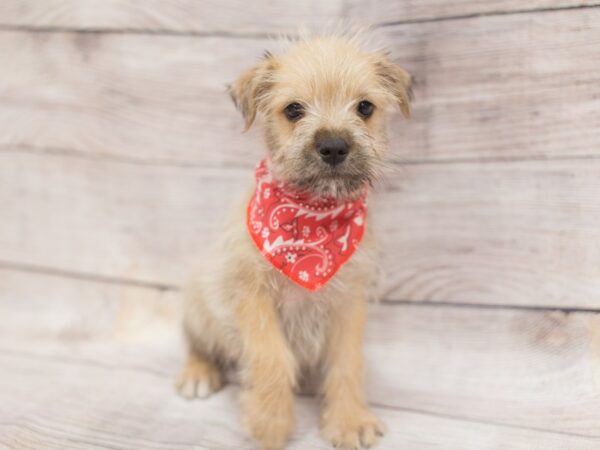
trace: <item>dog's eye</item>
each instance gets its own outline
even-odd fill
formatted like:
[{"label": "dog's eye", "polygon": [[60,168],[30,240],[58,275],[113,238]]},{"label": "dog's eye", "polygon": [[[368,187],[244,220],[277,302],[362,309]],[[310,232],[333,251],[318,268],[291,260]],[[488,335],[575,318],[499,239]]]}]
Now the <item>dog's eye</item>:
[{"label": "dog's eye", "polygon": [[371,116],[373,112],[375,107],[371,102],[367,101],[362,101],[358,104],[357,109],[358,113],[364,118],[367,118]]},{"label": "dog's eye", "polygon": [[302,105],[298,103],[295,102],[290,104],[284,109],[284,112],[289,121],[296,121],[303,117],[304,115],[304,109]]}]

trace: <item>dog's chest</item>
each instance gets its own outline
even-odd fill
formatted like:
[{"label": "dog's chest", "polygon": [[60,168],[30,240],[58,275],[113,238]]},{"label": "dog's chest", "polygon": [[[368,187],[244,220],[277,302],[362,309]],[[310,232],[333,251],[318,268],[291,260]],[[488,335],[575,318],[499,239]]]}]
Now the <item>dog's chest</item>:
[{"label": "dog's chest", "polygon": [[327,334],[331,318],[333,303],[330,299],[312,295],[301,288],[291,287],[283,291],[278,306],[278,310],[283,332],[294,355],[299,365],[312,366],[316,364],[320,358],[327,339]]}]

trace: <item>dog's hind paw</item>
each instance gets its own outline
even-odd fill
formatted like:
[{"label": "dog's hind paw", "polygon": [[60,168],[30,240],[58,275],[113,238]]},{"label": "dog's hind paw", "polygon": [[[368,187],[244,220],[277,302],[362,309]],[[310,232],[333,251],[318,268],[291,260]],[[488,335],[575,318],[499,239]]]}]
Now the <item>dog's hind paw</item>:
[{"label": "dog's hind paw", "polygon": [[176,382],[176,388],[179,394],[188,399],[199,398],[205,398],[217,391],[222,387],[223,383],[222,375],[220,371],[216,366],[209,362],[195,358],[190,358],[183,369]]}]

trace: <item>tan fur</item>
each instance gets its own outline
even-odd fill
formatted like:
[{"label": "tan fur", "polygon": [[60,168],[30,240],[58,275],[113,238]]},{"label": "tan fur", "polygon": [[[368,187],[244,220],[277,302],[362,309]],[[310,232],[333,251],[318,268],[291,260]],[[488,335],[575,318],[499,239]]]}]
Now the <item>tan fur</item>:
[{"label": "tan fur", "polygon": [[[372,230],[369,226],[360,248],[325,287],[314,293],[304,290],[276,271],[256,249],[246,231],[245,200],[224,225],[224,231],[212,252],[194,272],[187,289],[184,325],[189,344],[189,359],[177,385],[183,394],[201,394],[218,389],[222,382],[216,371],[231,367],[240,368],[243,391],[242,402],[244,422],[261,449],[282,449],[293,431],[293,390],[303,383],[309,374],[322,374],[320,386],[323,400],[322,433],[325,438],[342,448],[358,448],[373,445],[384,428],[369,411],[363,393],[362,342],[366,316],[366,305],[377,264],[377,253]],[[389,60],[384,52],[365,52],[353,39],[331,36],[298,42],[280,56],[269,55],[231,86],[231,94],[250,127],[257,115],[262,116],[275,176],[319,195],[353,198],[365,182],[372,182],[379,176],[387,148],[383,113],[396,103],[407,116],[410,76]],[[352,142],[349,158],[336,169],[326,168],[315,153],[315,136],[321,129],[343,134]],[[301,102],[307,112],[301,120],[291,123],[282,112],[290,102]],[[367,119],[357,116],[356,104],[366,99],[375,105],[374,114]]]}]

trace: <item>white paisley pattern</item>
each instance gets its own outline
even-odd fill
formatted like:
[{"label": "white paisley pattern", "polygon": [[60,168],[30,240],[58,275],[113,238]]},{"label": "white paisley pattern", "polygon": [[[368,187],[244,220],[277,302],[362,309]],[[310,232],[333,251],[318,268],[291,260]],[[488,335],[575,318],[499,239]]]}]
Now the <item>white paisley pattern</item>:
[{"label": "white paisley pattern", "polygon": [[267,162],[263,160],[256,168],[256,191],[248,206],[248,229],[254,241],[261,252],[278,270],[305,288],[312,290],[316,290],[325,284],[354,252],[363,235],[366,209],[366,187],[362,197],[354,201],[338,201],[332,198],[313,199],[309,194],[295,191],[287,187],[281,182],[273,180]]}]

